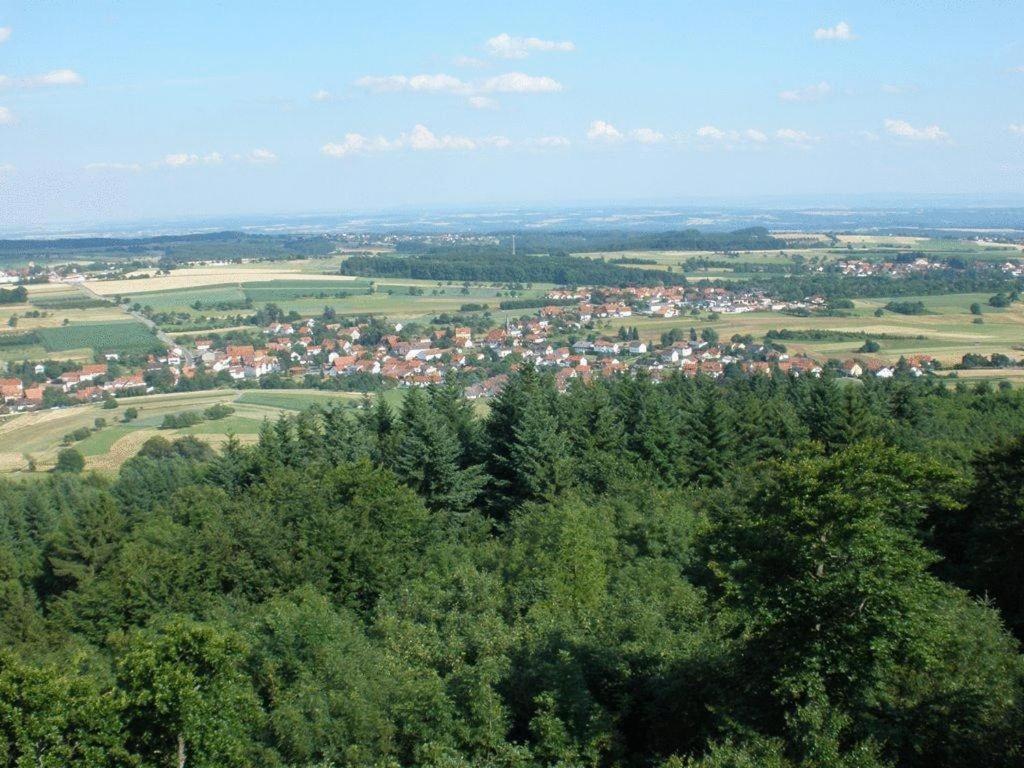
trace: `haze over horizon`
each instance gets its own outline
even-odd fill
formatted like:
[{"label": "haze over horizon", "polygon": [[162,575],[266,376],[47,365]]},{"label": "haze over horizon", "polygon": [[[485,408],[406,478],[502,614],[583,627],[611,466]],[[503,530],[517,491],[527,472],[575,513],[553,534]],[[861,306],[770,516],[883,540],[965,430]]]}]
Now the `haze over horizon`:
[{"label": "haze over horizon", "polygon": [[[100,222],[503,205],[566,206],[587,200],[629,205],[644,201],[734,201],[785,196],[819,200],[866,195],[892,198],[950,194],[963,202],[1003,200],[1020,205],[1023,165],[1024,9],[991,2],[921,6],[797,2],[778,8],[746,2],[711,8],[652,2],[626,10],[609,3],[520,4],[515,10],[406,3],[379,9],[328,6],[291,9],[268,3],[178,4],[168,13],[110,2],[84,2],[69,6],[12,3],[0,12],[0,232],[39,231],[59,222]],[[389,29],[388,37],[360,35],[366,29]]]}]

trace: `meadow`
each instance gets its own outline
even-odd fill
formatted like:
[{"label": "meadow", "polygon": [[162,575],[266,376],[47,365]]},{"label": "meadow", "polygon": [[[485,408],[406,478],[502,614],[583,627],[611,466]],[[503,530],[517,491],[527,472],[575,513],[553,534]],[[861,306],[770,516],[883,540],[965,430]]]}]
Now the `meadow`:
[{"label": "meadow", "polygon": [[[342,403],[355,408],[362,402],[362,395],[357,393],[327,393],[316,390],[216,390],[203,392],[150,395],[118,399],[119,408],[109,410],[97,403],[11,415],[0,420],[0,473],[21,476],[39,475],[53,467],[64,436],[83,426],[93,430],[89,437],[72,445],[85,455],[87,469],[111,474],[126,460],[135,454],[148,439],[158,435],[171,440],[186,435],[192,435],[218,446],[232,433],[244,442],[254,441],[265,418],[274,421],[281,412],[292,413],[314,404]],[[221,419],[205,421],[183,429],[160,429],[164,416],[192,411],[201,412],[215,404],[229,404],[235,412]],[[127,423],[122,420],[126,408],[137,408],[138,418]],[[400,401],[403,392],[396,390],[384,394],[394,405]],[[98,429],[94,428],[96,418],[105,419],[106,424]],[[36,472],[28,472],[29,460],[35,461]]]},{"label": "meadow", "polygon": [[[878,318],[874,312],[893,299],[881,298],[855,300],[855,309],[840,317],[817,315],[802,317],[775,312],[756,312],[722,315],[711,321],[706,314],[696,317],[684,316],[667,320],[636,317],[608,321],[604,327],[611,331],[622,325],[637,327],[643,339],[657,341],[662,333],[673,328],[713,328],[724,341],[736,334],[749,334],[759,341],[770,330],[830,330],[902,337],[898,339],[877,339],[882,349],[870,357],[895,362],[901,356],[919,353],[929,354],[947,365],[958,362],[967,353],[991,354],[997,352],[1013,357],[1021,357],[1024,343],[1024,308],[1019,304],[1002,309],[988,307],[988,294],[953,294],[938,296],[900,297],[902,300],[921,301],[929,313],[921,315],[902,315],[886,311]],[[791,353],[803,353],[822,359],[851,357],[863,343],[859,338],[837,341],[819,341],[787,340],[783,342]],[[978,325],[968,309],[974,301],[983,305],[982,323]]]},{"label": "meadow", "polygon": [[[258,270],[242,270],[228,273],[222,269],[204,268],[177,270],[166,276],[118,282],[126,283],[135,290],[118,294],[155,312],[185,312],[217,318],[229,318],[273,303],[286,311],[294,311],[304,315],[319,315],[328,306],[341,316],[374,315],[404,322],[414,321],[425,322],[438,314],[458,312],[467,303],[487,304],[496,313],[504,287],[484,284],[461,284],[409,279],[369,279],[302,272],[311,265],[305,262],[285,262]],[[519,298],[537,298],[553,285],[537,285],[519,292]],[[113,295],[107,282],[90,283],[90,289],[105,295]],[[194,279],[195,285],[187,287],[181,283],[187,278]],[[319,260],[311,263],[321,268],[327,267]],[[173,326],[165,326],[168,331],[177,332]],[[253,273],[261,279],[251,280]],[[199,311],[193,306],[200,302]]]}]

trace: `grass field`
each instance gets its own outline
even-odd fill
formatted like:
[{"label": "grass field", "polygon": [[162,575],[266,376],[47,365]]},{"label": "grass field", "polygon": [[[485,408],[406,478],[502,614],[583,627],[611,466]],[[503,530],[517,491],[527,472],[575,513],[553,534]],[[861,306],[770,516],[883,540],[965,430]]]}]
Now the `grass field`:
[{"label": "grass field", "polygon": [[[145,396],[121,399],[118,409],[105,409],[99,403],[13,415],[0,422],[0,474],[30,475],[27,469],[30,456],[35,461],[38,473],[52,468],[64,436],[81,427],[94,429],[89,437],[72,445],[86,456],[86,468],[104,472],[113,472],[151,437],[159,435],[171,440],[189,434],[217,445],[229,434],[236,434],[243,442],[255,440],[264,419],[274,420],[282,412],[293,413],[315,403],[341,402],[356,407],[363,399],[359,393],[328,393],[315,390],[216,390],[204,392]],[[227,417],[180,429],[165,430],[159,428],[165,415],[204,410],[217,403],[227,403],[236,411]],[[128,423],[122,421],[124,410],[129,407],[138,408],[139,418]],[[384,396],[396,406],[403,395],[402,390],[390,390]],[[107,426],[94,430],[95,418],[105,418]]]},{"label": "grass field", "polygon": [[[415,280],[378,280],[350,279],[341,283],[334,277],[327,278],[287,271],[282,267],[278,274],[280,279],[273,282],[237,282],[231,285],[220,285],[186,289],[182,288],[129,294],[130,300],[159,312],[195,312],[193,305],[197,300],[203,305],[200,311],[203,316],[229,318],[273,303],[287,311],[295,311],[303,315],[318,315],[329,305],[339,316],[374,315],[405,322],[412,321],[428,321],[437,314],[457,312],[466,303],[487,304],[497,313],[501,288],[491,285],[475,284],[465,287],[460,284]],[[522,292],[522,298],[537,298],[552,286],[539,285]],[[252,302],[250,310],[240,309],[247,298]],[[219,310],[216,305],[222,303],[231,307]],[[167,331],[175,332],[174,326],[167,326]]]},{"label": "grass field", "polygon": [[331,403],[342,403],[355,406],[359,401],[362,395],[350,393],[331,393],[312,390],[295,391],[287,390],[250,390],[242,393],[236,402],[242,405],[251,405],[264,406],[284,410],[301,410],[312,405],[327,405]]},{"label": "grass field", "polygon": [[[917,353],[930,354],[946,364],[958,363],[963,355],[971,352],[991,355],[993,351],[1019,358],[1022,353],[1013,347],[1024,344],[1024,308],[1019,304],[1007,309],[994,309],[987,306],[988,294],[954,294],[939,296],[901,297],[900,300],[922,301],[930,314],[909,316],[885,312],[882,317],[874,317],[874,311],[893,299],[883,298],[857,300],[848,317],[797,317],[774,312],[760,312],[724,315],[711,322],[704,315],[699,318],[683,317],[664,320],[639,317],[609,321],[606,326],[608,330],[618,329],[619,325],[636,326],[644,339],[657,341],[662,333],[673,328],[713,327],[724,341],[736,334],[750,334],[759,340],[770,330],[832,330],[894,335],[907,337],[902,339],[877,339],[882,349],[871,357],[895,361],[902,355]],[[862,340],[851,339],[840,341],[783,341],[791,352],[804,353],[824,359],[849,357],[862,345]],[[968,308],[973,301],[983,304],[983,324],[976,324]]]},{"label": "grass field", "polygon": [[95,293],[106,296],[118,295],[129,296],[156,291],[194,289],[212,286],[274,281],[286,278],[290,280],[327,281],[341,284],[352,282],[355,278],[338,274],[330,275],[303,272],[302,267],[313,264],[322,269],[328,267],[319,260],[308,262],[279,262],[272,264],[238,264],[189,268],[174,270],[168,275],[150,276],[141,278],[103,281],[99,280],[88,281],[88,287]]}]

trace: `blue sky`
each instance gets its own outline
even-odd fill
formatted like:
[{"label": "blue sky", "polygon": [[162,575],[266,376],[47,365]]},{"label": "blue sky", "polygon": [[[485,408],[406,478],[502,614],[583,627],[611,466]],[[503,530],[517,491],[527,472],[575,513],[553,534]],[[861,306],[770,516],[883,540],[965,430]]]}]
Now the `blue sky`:
[{"label": "blue sky", "polygon": [[406,206],[668,202],[850,194],[946,194],[1024,197],[1024,4],[999,2],[569,2],[469,3],[89,2],[0,2],[0,230],[74,221],[361,210]]}]

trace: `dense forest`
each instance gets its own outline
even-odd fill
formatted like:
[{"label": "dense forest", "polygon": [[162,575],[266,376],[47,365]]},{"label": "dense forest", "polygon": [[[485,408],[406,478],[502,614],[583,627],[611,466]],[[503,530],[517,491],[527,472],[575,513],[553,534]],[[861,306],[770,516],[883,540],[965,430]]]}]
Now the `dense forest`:
[{"label": "dense forest", "polygon": [[[898,296],[942,295],[956,293],[992,292],[1012,292],[1024,289],[1024,280],[1006,275],[988,265],[977,265],[966,269],[946,268],[925,273],[896,277],[885,275],[871,275],[860,277],[849,277],[832,270],[819,273],[797,273],[785,275],[758,275],[743,282],[746,287],[756,289],[783,300],[796,300],[817,294],[827,298],[864,298]],[[734,287],[736,283],[728,281],[711,281],[710,284],[725,288]]]},{"label": "dense forest", "polygon": [[138,238],[71,238],[0,240],[0,261],[97,260],[150,257],[159,257],[168,266],[199,260],[237,260],[242,257],[265,259],[306,257],[330,254],[335,244],[330,238],[319,235],[265,235],[236,232],[216,232],[216,233],[158,236]]},{"label": "dense forest", "polygon": [[608,232],[530,232],[517,235],[518,256],[510,257],[511,234],[497,233],[498,244],[463,243],[436,245],[420,239],[403,240],[396,244],[396,256],[351,256],[342,266],[342,274],[372,277],[410,278],[434,280],[529,283],[546,282],[566,285],[685,284],[685,277],[667,270],[637,270],[622,265],[643,261],[616,259],[608,261],[571,256],[571,252],[609,252],[629,250],[717,250],[784,248],[785,242],[774,237],[764,228],[757,227],[722,233],[704,233],[694,230],[652,233]]},{"label": "dense forest", "polygon": [[[780,249],[786,247],[786,241],[775,237],[765,227],[751,227],[729,232],[703,232],[693,229],[658,232],[639,232],[588,230],[566,231],[524,231],[515,233],[517,246],[522,253],[581,252],[605,252],[641,250],[717,251]],[[450,245],[428,245],[420,240],[405,240],[396,244],[396,251],[412,253],[436,253],[451,249]],[[500,245],[476,247],[482,250],[491,250],[495,253],[507,254],[510,248],[512,232],[496,232],[493,236],[499,239]]]},{"label": "dense forest", "polygon": [[435,248],[423,253],[411,253],[407,255],[353,255],[341,264],[341,274],[367,277],[408,278],[430,280],[511,283],[551,283],[561,285],[603,285],[607,286],[632,285],[686,284],[685,276],[663,270],[642,270],[618,265],[601,260],[569,255],[563,251],[547,254],[511,256],[508,251],[482,246],[455,246],[446,248]]},{"label": "dense forest", "polygon": [[575,387],[558,396],[551,379],[523,368],[482,416],[451,386],[409,391],[400,408],[369,399],[360,410],[312,409],[265,425],[256,445],[230,440],[217,452],[195,438],[151,439],[113,480],[85,474],[70,453],[46,480],[0,484],[0,766],[435,766],[908,767],[1018,766],[1022,758],[1024,668],[1017,643],[1024,630],[1024,393],[903,378],[845,386],[829,378],[625,379]]}]

